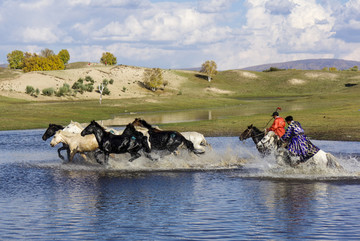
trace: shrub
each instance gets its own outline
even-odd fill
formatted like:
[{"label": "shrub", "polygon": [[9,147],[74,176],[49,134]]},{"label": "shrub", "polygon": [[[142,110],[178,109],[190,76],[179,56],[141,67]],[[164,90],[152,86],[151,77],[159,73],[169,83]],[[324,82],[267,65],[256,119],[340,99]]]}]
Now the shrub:
[{"label": "shrub", "polygon": [[26,94],[32,95],[35,91],[34,87],[32,86],[26,86],[26,91],[25,89]]},{"label": "shrub", "polygon": [[110,95],[110,91],[107,86],[104,86],[104,88],[102,94],[105,95]]},{"label": "shrub", "polygon": [[86,92],[92,92],[94,88],[93,83],[94,85],[94,81],[90,76],[86,76],[85,79],[86,82],[90,82],[91,83],[84,84],[84,80],[81,78],[78,79],[77,82],[74,83],[71,88],[74,89],[75,93],[79,93],[83,94],[86,90]]},{"label": "shrub", "polygon": [[91,82],[89,83],[94,84],[95,83],[94,79],[90,76],[86,76],[85,79],[86,82]]},{"label": "shrub", "polygon": [[53,95],[55,91],[54,88],[46,88],[42,90],[42,94],[46,96],[52,96]]},{"label": "shrub", "polygon": [[69,95],[71,94],[71,90],[69,85],[65,83],[64,85],[63,83],[63,86],[59,88],[59,90],[55,92],[55,94],[57,97],[66,96],[64,95]]},{"label": "shrub", "polygon": [[280,69],[276,67],[270,67],[269,69],[262,71],[265,72],[270,72],[279,71],[283,71],[286,69]]},{"label": "shrub", "polygon": [[111,78],[109,81],[109,85],[110,83],[112,85],[114,82],[113,78],[112,80]]}]

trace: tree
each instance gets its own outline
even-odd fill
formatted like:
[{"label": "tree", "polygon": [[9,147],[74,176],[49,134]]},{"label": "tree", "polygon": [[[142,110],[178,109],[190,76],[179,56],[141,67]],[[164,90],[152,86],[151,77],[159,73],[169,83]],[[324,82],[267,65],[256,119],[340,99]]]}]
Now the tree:
[{"label": "tree", "polygon": [[58,57],[62,60],[64,64],[67,64],[70,59],[70,55],[68,51],[69,50],[63,49],[58,53]]},{"label": "tree", "polygon": [[102,63],[106,65],[115,65],[117,63],[117,59],[116,58],[113,54],[109,52],[104,52],[106,53],[103,53],[101,58],[100,61]]},{"label": "tree", "polygon": [[19,50],[15,50],[8,54],[7,55],[7,60],[11,69],[22,69],[24,65],[24,59],[25,57],[23,52]]},{"label": "tree", "polygon": [[146,69],[144,72],[143,78],[143,82],[146,88],[151,89],[149,90],[155,91],[163,85],[163,79],[162,70],[159,68],[154,68],[152,69]]},{"label": "tree", "polygon": [[353,67],[349,69],[352,71],[357,71],[355,72],[359,71],[359,70],[358,66],[353,66]]},{"label": "tree", "polygon": [[202,68],[201,68],[200,72],[205,73],[208,77],[208,81],[211,82],[211,80],[212,76],[217,74],[217,66],[215,62],[216,61],[210,60],[207,61],[202,64]]},{"label": "tree", "polygon": [[46,57],[39,56],[35,54],[31,55],[32,54],[26,54],[26,58],[24,60],[24,66],[23,70],[24,72],[37,71],[60,70],[61,70],[65,68],[64,64],[60,58],[56,55],[53,55],[46,58]]},{"label": "tree", "polygon": [[46,48],[42,50],[41,51],[40,56],[47,58],[48,57],[55,55],[55,53],[53,52],[54,51],[47,48]]}]

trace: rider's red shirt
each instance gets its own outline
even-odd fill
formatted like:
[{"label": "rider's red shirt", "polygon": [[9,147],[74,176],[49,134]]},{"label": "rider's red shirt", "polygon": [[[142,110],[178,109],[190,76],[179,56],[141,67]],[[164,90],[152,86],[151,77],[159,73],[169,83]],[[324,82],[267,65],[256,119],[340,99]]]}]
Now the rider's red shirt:
[{"label": "rider's red shirt", "polygon": [[285,120],[281,117],[277,116],[274,121],[272,125],[268,130],[269,131],[273,131],[280,137],[282,137],[285,133],[285,124],[286,126]]}]

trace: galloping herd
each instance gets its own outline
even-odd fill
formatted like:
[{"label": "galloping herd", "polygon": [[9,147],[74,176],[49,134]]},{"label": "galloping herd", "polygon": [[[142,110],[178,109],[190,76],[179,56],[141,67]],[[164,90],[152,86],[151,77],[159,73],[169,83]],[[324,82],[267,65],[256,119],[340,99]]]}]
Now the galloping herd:
[{"label": "galloping herd", "polygon": [[131,154],[130,162],[138,158],[143,154],[151,160],[156,160],[152,154],[153,152],[160,153],[160,157],[170,154],[177,154],[180,149],[185,149],[197,155],[205,153],[205,147],[211,147],[201,133],[195,132],[183,132],[162,130],[157,127],[154,127],[142,119],[136,118],[131,124],[130,122],[122,132],[114,129],[105,127],[94,121],[84,128],[80,123],[71,121],[71,123],[65,127],[51,123],[41,138],[45,141],[51,137],[53,137],[50,144],[53,147],[62,142],[62,147],[58,149],[58,154],[61,159],[65,160],[64,156],[60,152],[66,149],[68,161],[72,162],[76,153],[79,153],[86,161],[87,157],[86,153],[93,152],[97,162],[101,164],[108,164],[109,155],[127,153]]}]

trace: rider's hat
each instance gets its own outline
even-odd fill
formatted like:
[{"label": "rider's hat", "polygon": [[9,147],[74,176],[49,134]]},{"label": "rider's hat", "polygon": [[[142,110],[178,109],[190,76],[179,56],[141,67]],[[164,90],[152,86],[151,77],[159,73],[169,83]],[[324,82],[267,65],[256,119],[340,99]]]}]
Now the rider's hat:
[{"label": "rider's hat", "polygon": [[272,116],[279,116],[279,113],[277,112],[273,112]]}]

